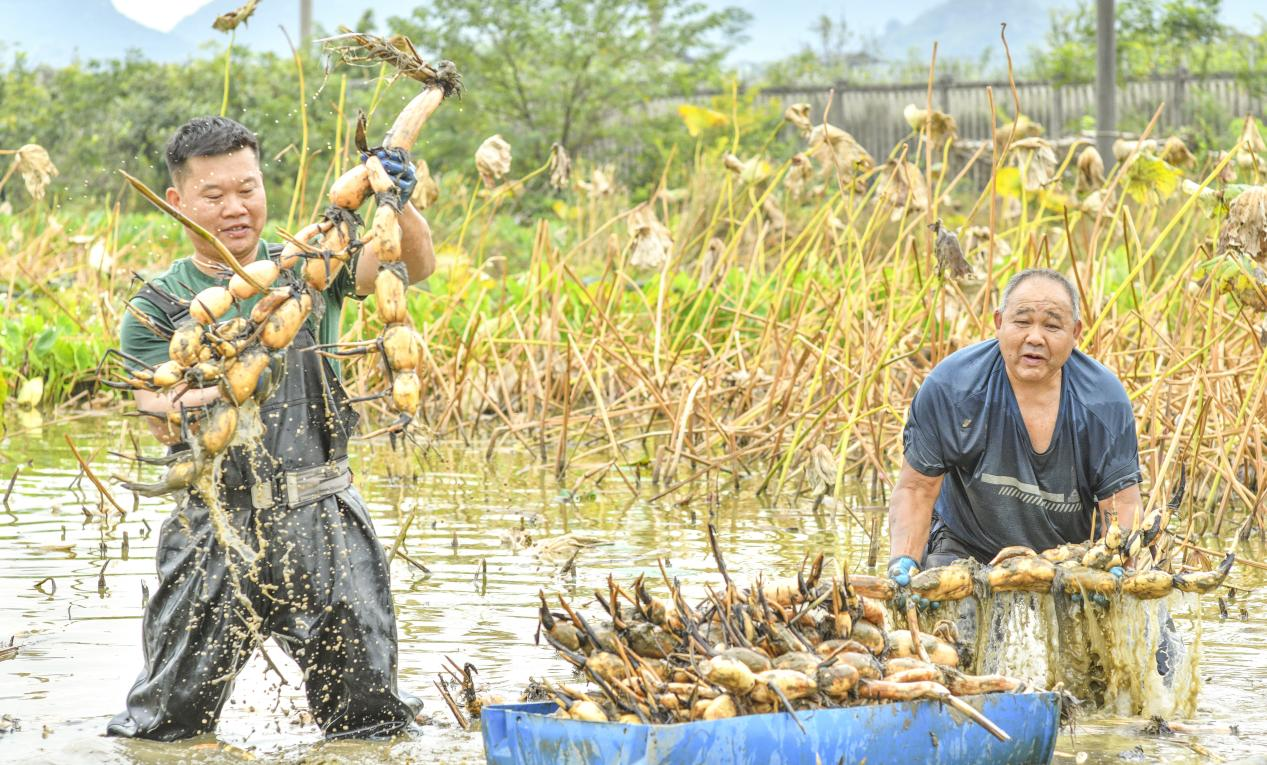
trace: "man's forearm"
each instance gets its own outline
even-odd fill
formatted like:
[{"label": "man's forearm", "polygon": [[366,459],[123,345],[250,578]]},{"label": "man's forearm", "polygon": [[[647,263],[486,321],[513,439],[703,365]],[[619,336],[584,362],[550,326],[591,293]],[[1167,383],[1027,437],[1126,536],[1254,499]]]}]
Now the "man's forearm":
[{"label": "man's forearm", "polygon": [[908,556],[920,561],[929,538],[933,507],[940,492],[943,476],[927,476],[917,471],[904,459],[889,507],[890,548],[891,557]]},{"label": "man's forearm", "polygon": [[406,265],[411,283],[416,283],[429,277],[435,271],[435,261],[431,231],[428,223],[418,210],[411,204],[406,204],[399,218],[401,229],[401,259]]},{"label": "man's forearm", "polygon": [[1099,507],[1103,520],[1100,528],[1107,528],[1108,520],[1115,516],[1121,529],[1130,530],[1138,523],[1139,515],[1142,508],[1142,500],[1138,483],[1120,491],[1108,498],[1099,502]]},{"label": "man's forearm", "polygon": [[[419,211],[411,204],[406,204],[398,219],[401,232],[401,247],[400,260],[405,265],[410,283],[416,283],[429,277],[435,270],[435,262],[431,232],[428,224]],[[357,295],[373,294],[380,263],[372,247],[366,247],[358,258],[355,276]]]},{"label": "man's forearm", "polygon": [[219,399],[221,394],[216,386],[198,389],[169,391],[161,392],[139,391],[135,393],[138,410],[145,415],[152,434],[161,442],[168,445],[181,441],[179,431],[170,424],[167,415],[183,407],[188,408],[204,406]]},{"label": "man's forearm", "polygon": [[931,504],[925,509],[921,509],[920,492],[912,488],[899,487],[895,490],[889,509],[890,539],[890,558],[905,555],[920,561],[928,540],[931,524]]}]

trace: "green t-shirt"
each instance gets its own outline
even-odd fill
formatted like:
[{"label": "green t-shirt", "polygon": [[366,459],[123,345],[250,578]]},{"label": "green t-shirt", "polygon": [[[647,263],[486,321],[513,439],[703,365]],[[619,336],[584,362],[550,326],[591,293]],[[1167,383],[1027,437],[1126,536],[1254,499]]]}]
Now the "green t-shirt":
[{"label": "green t-shirt", "polygon": [[[318,322],[315,318],[316,308],[307,322],[320,344],[330,344],[339,341],[341,310],[345,297],[356,297],[355,278],[351,267],[343,267],[323,295],[327,305]],[[120,336],[122,351],[150,365],[157,365],[169,359],[169,341],[155,334],[129,311],[125,311],[121,325]],[[186,257],[173,262],[165,272],[151,279],[151,283],[177,298],[188,299],[206,287],[227,284],[229,278],[217,279],[199,270],[190,257]],[[256,296],[247,300],[236,302],[221,320],[226,320],[241,315],[248,315],[261,296]],[[157,318],[164,314],[150,301],[138,297],[131,300],[132,304],[145,315]],[[267,245],[261,240],[257,258],[267,258]],[[302,266],[302,261],[293,268],[298,276]],[[333,364],[337,373],[339,365]]]}]

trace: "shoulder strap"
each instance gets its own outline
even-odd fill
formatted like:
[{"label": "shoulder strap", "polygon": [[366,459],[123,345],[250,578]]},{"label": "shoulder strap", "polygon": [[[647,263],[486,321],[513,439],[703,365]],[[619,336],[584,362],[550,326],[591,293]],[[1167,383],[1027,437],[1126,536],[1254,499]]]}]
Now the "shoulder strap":
[{"label": "shoulder strap", "polygon": [[[160,289],[157,289],[149,283],[145,284],[132,298],[142,298],[154,305],[162,314],[172,328],[189,316],[188,305]],[[279,256],[284,247],[282,243],[270,243],[266,245],[267,256],[274,259]]]},{"label": "shoulder strap", "polygon": [[156,289],[149,284],[145,284],[132,298],[142,298],[156,307],[172,328],[189,316],[188,305],[184,304],[162,290]]}]

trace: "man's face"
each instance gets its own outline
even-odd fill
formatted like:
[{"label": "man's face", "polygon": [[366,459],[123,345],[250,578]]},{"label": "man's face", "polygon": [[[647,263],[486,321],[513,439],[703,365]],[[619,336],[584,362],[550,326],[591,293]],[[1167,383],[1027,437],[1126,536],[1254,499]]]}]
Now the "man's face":
[{"label": "man's face", "polygon": [[1048,278],[1032,277],[1023,282],[1013,290],[1002,310],[995,313],[996,335],[1009,376],[1014,380],[1027,383],[1042,383],[1054,378],[1068,359],[1081,336],[1082,324],[1073,320],[1073,307],[1064,286]]},{"label": "man's face", "polygon": [[[243,148],[227,154],[189,158],[179,180],[165,192],[168,202],[219,239],[240,262],[249,262],[254,257],[267,216],[265,191],[258,161],[252,149]],[[220,262],[210,243],[190,232],[195,251],[207,259]]]}]

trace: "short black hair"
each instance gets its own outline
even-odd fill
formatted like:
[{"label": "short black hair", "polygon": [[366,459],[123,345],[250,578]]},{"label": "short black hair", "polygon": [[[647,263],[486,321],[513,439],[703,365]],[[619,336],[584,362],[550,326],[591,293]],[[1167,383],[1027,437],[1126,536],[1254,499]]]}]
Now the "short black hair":
[{"label": "short black hair", "polygon": [[255,134],[234,120],[219,116],[208,116],[191,119],[179,128],[166,144],[166,165],[173,182],[177,182],[187,162],[191,157],[216,156],[232,153],[243,148],[250,148],[258,159],[260,155],[259,142]]}]

